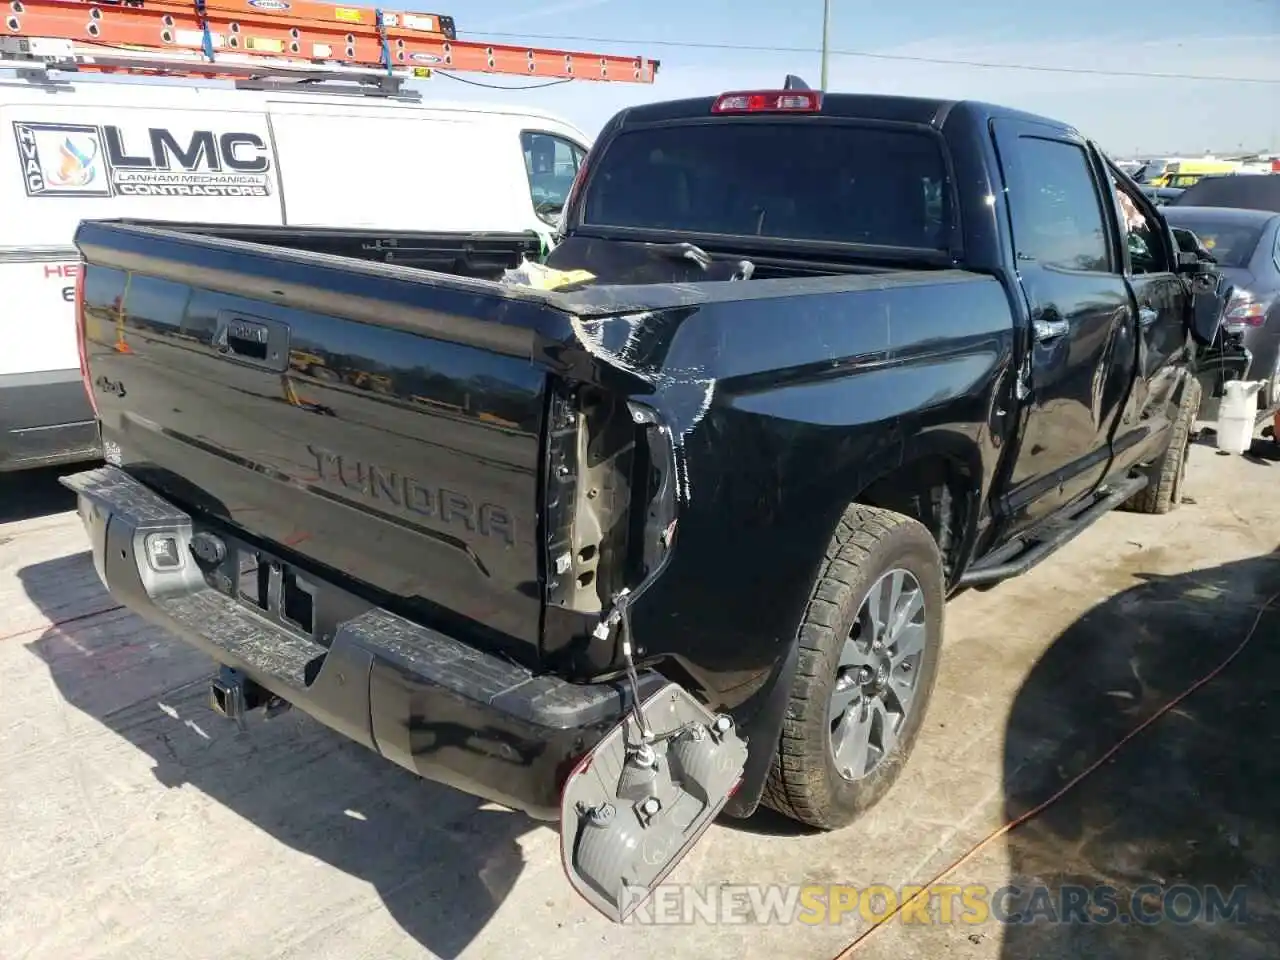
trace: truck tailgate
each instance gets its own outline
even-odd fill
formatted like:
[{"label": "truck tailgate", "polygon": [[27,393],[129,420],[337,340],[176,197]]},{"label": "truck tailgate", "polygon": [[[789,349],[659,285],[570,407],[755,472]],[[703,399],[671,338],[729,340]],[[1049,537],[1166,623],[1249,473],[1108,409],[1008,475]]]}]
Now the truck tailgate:
[{"label": "truck tailgate", "polygon": [[431,289],[431,274],[121,225],[89,222],[76,237],[86,263],[83,291],[86,363],[103,426],[107,456],[176,502],[223,520],[253,538],[288,548],[306,563],[341,572],[412,613],[419,609],[526,661],[536,659],[541,613],[538,507],[541,488],[540,445],[549,373],[532,361],[537,300],[477,298],[456,287]]}]

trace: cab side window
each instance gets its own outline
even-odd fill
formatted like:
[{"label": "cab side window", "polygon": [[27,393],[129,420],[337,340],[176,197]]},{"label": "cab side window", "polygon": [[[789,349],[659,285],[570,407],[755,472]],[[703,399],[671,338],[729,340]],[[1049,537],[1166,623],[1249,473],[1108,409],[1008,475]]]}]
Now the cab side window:
[{"label": "cab side window", "polygon": [[1023,136],[1018,138],[1015,156],[1008,172],[1013,239],[1019,260],[1033,261],[1043,266],[1076,271],[1109,272],[1111,268],[1105,220],[1094,175],[1086,152],[1076,144],[1064,141]]},{"label": "cab side window", "polygon": [[1151,205],[1111,175],[1119,217],[1121,233],[1127,249],[1130,270],[1135,275],[1170,272],[1172,267],[1168,252],[1156,225],[1158,221],[1151,212]]},{"label": "cab side window", "polygon": [[560,215],[585,153],[584,148],[566,138],[542,132],[527,131],[521,134],[521,141],[534,209],[538,216],[546,222],[554,224]]}]

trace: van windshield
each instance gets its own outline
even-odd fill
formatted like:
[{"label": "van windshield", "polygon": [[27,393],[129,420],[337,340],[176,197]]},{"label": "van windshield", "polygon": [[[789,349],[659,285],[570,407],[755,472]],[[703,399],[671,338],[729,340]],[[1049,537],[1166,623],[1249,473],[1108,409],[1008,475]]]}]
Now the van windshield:
[{"label": "van windshield", "polygon": [[749,236],[946,250],[951,216],[945,161],[938,140],[925,133],[837,123],[752,121],[687,124],[622,132],[607,148],[590,180],[584,200],[583,224],[718,235]]}]

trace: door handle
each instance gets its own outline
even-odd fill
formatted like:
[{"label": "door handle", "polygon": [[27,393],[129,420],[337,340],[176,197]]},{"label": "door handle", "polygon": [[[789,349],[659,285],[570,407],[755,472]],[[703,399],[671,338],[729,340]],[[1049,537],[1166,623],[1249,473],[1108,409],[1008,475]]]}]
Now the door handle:
[{"label": "door handle", "polygon": [[1155,323],[1159,316],[1159,311],[1147,305],[1139,307],[1138,316],[1140,326],[1145,328]]},{"label": "door handle", "polygon": [[1070,330],[1070,323],[1064,319],[1054,319],[1050,320],[1036,319],[1033,323],[1033,333],[1037,342],[1044,343],[1056,340],[1068,334]]},{"label": "door handle", "polygon": [[218,345],[223,352],[258,360],[265,359],[270,335],[270,328],[265,324],[241,318],[232,318],[221,329]]},{"label": "door handle", "polygon": [[223,310],[217,314],[217,325],[212,342],[214,349],[221,355],[235,358],[250,365],[282,372],[288,367],[288,353],[289,329],[283,322],[273,319],[243,315],[233,311]]}]

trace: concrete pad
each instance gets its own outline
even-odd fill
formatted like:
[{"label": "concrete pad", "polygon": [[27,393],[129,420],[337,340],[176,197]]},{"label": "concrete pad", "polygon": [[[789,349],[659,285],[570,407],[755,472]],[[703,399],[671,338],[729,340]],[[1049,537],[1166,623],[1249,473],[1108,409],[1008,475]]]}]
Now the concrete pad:
[{"label": "concrete pad", "polygon": [[[0,482],[0,938],[5,958],[248,957],[292,960],[511,957],[830,957],[872,928],[855,897],[862,888],[927,882],[1006,822],[1040,803],[1229,654],[1280,584],[1280,527],[1272,446],[1261,441],[1249,458],[1219,457],[1205,446],[1194,448],[1187,490],[1196,499],[1165,518],[1114,513],[1024,578],[953,600],[937,693],[916,753],[895,790],[860,822],[838,834],[814,835],[771,813],[718,824],[668,882],[674,893],[722,907],[744,897],[746,920],[610,925],[574,896],[560,873],[557,838],[549,827],[407,774],[294,712],[239,729],[207,710],[204,683],[213,667],[203,656],[115,606],[96,579],[73,505],[47,474]],[[1280,833],[1274,812],[1280,809],[1280,707],[1274,703],[1278,617],[1270,614],[1238,660],[1033,821],[992,843],[945,878],[959,885],[1114,885],[1124,893],[1147,883],[1246,886],[1249,922],[1146,925],[886,922],[857,948],[865,957],[1260,957],[1280,939]],[[791,922],[763,921],[766,885],[852,885],[855,905],[839,919],[793,908]]]}]

